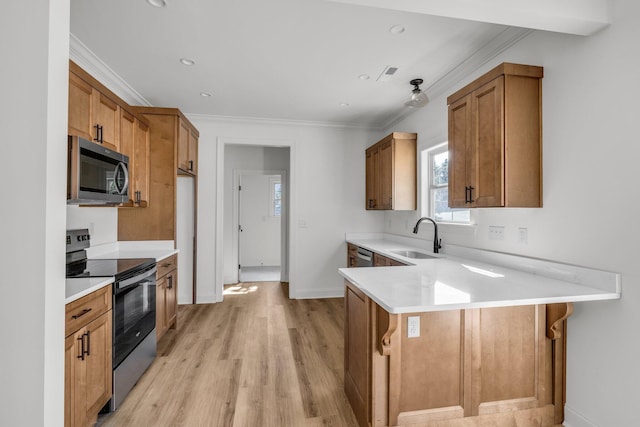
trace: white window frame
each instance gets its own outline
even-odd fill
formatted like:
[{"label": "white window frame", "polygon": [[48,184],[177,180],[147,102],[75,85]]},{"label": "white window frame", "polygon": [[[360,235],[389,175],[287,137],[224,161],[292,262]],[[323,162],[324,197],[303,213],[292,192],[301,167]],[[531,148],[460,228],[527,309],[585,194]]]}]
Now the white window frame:
[{"label": "white window frame", "polygon": [[[269,211],[269,216],[273,218],[280,218],[282,215],[282,181],[280,176],[274,176],[269,178],[270,193],[269,204],[270,202]],[[276,200],[275,195],[275,187],[276,183],[281,185],[280,196],[280,214],[275,214],[275,204]]]},{"label": "white window frame", "polygon": [[446,185],[435,186],[432,181],[433,173],[434,175],[433,160],[434,156],[448,151],[448,141],[423,149],[421,153],[421,158],[422,188],[421,192],[422,200],[422,207],[421,211],[423,216],[427,216],[441,223],[456,225],[473,225],[473,210],[469,208],[469,221],[456,221],[436,219],[435,210],[435,205],[432,201],[432,190],[445,187]]}]

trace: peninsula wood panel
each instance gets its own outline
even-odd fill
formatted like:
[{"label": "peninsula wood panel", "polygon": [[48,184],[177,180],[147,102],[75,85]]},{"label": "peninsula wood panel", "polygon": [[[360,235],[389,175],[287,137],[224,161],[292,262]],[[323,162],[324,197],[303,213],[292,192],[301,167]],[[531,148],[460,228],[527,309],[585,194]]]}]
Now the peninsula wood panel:
[{"label": "peninsula wood panel", "polygon": [[484,414],[541,407],[552,402],[551,346],[545,335],[545,327],[546,309],[544,305],[480,309],[474,310],[472,351],[473,359],[471,390],[473,415]]},{"label": "peninsula wood panel", "polygon": [[[561,410],[553,404],[562,405],[564,401],[564,363],[560,356],[564,348],[563,335],[549,339],[547,330],[553,323],[556,331],[562,331],[565,317],[547,313],[546,305],[537,305],[401,314],[390,314],[369,299],[371,341],[368,345],[370,369],[368,392],[371,406],[369,422],[372,427],[410,425],[446,427],[473,425],[487,419],[488,425],[512,426],[515,420],[537,420],[535,426],[552,426],[563,420]],[[407,338],[407,321],[412,315],[420,318],[420,337]],[[355,312],[347,310],[345,322]],[[344,333],[348,335],[358,332],[348,329]]]},{"label": "peninsula wood panel", "polygon": [[[402,374],[402,386],[399,392],[400,412],[424,411],[424,418],[428,418],[429,410],[437,409],[438,417],[442,417],[445,411],[453,412],[452,417],[461,417],[463,408],[463,382],[464,372],[463,368],[465,344],[464,323],[464,312],[459,310],[426,313],[416,313],[403,315],[401,325],[401,356],[399,370]],[[411,316],[420,317],[420,337],[407,338],[407,319]]]},{"label": "peninsula wood panel", "polygon": [[364,427],[368,425],[370,414],[369,380],[370,370],[369,317],[369,300],[363,293],[345,280],[345,322],[344,347],[345,351],[344,366],[344,386],[345,392],[360,426]]}]

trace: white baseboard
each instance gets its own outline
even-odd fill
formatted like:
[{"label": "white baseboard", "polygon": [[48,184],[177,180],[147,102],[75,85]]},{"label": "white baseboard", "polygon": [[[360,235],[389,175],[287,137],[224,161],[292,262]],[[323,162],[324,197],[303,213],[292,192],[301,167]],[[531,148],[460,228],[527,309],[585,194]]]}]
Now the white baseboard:
[{"label": "white baseboard", "polygon": [[574,410],[572,408],[565,404],[564,412],[565,414],[565,420],[563,423],[563,427],[599,427],[594,423]]},{"label": "white baseboard", "polygon": [[216,298],[216,295],[203,295],[197,294],[196,300],[196,304],[207,304],[219,302]]},{"label": "white baseboard", "polygon": [[344,297],[344,288],[325,288],[323,289],[310,289],[298,290],[294,295],[290,296],[294,299],[312,299],[335,298],[340,298]]}]

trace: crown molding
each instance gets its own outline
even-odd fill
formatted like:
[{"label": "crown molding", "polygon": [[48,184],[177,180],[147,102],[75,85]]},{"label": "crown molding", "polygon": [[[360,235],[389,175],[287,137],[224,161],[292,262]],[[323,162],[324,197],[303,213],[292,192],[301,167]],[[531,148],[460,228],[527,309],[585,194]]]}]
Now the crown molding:
[{"label": "crown molding", "polygon": [[233,116],[215,115],[195,113],[184,113],[190,121],[216,122],[250,124],[275,125],[279,125],[307,127],[341,128],[345,129],[376,130],[370,123],[351,123],[333,122],[315,121],[301,120],[283,119],[269,118],[253,117]]},{"label": "crown molding", "polygon": [[153,105],[139,93],[105,63],[74,35],[70,32],[69,49],[69,58],[130,105],[152,106]]}]

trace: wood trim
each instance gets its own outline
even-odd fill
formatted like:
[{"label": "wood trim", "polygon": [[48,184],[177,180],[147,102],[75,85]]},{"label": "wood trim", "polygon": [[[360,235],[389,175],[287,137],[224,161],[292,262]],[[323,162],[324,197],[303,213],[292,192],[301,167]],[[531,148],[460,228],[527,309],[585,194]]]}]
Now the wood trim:
[{"label": "wood trim", "polygon": [[377,332],[375,340],[380,355],[384,356],[388,356],[391,354],[392,346],[392,338],[398,326],[398,315],[389,313],[376,304],[375,303],[376,313],[376,330]]},{"label": "wood trim", "polygon": [[410,140],[412,139],[417,140],[417,133],[403,132],[393,132],[380,140],[368,147],[367,147],[366,151],[370,149],[376,145],[385,143],[386,142],[390,142],[393,140],[403,140],[407,139]]},{"label": "wood trim", "polygon": [[477,79],[457,91],[448,97],[447,98],[447,106],[467,95],[476,88],[485,84],[493,80],[501,75],[508,75],[535,78],[539,79],[543,77],[543,67],[519,64],[509,63],[505,62],[497,66]]},{"label": "wood trim", "polygon": [[564,406],[566,402],[566,352],[567,320],[573,312],[573,303],[559,303],[546,305],[546,336],[551,340],[552,364],[552,402],[554,406],[554,422],[559,424],[563,422],[564,418]]},{"label": "wood trim", "polygon": [[176,116],[185,121],[189,126],[194,133],[199,137],[200,135],[198,130],[180,110],[176,108],[154,107],[138,106],[134,106],[135,111],[139,114],[156,115],[171,115]]}]

